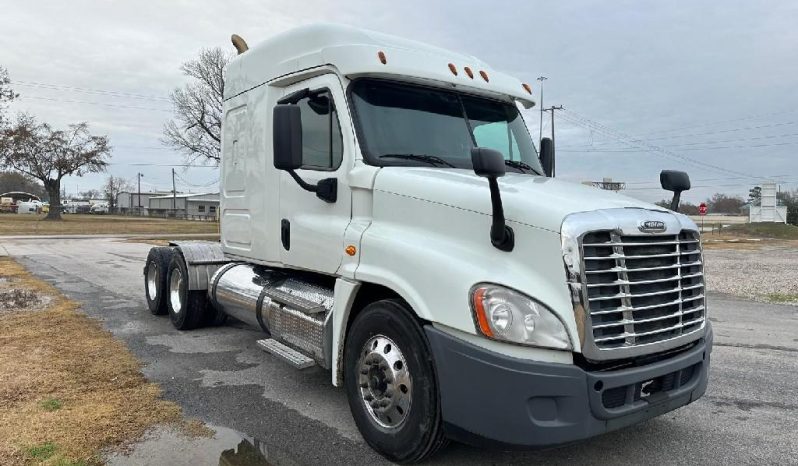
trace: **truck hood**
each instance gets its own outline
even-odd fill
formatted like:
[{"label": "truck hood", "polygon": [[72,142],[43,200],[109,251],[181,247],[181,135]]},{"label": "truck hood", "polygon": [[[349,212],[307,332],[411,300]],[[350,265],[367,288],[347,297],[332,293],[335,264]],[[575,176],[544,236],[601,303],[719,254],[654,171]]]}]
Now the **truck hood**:
[{"label": "truck hood", "polygon": [[[612,192],[583,185],[540,176],[508,172],[499,182],[505,214],[508,220],[559,233],[564,218],[571,213],[613,208],[640,208],[663,211],[660,207]],[[460,209],[491,215],[490,195],[487,180],[476,175],[471,170],[416,167],[384,167],[379,171],[374,182],[374,190],[441,204]]]}]

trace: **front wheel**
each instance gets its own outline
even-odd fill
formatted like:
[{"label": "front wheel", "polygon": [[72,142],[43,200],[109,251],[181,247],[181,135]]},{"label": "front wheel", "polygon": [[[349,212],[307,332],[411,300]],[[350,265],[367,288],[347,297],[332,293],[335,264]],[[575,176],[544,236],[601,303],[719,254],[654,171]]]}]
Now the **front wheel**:
[{"label": "front wheel", "polygon": [[345,351],[344,364],[346,393],[355,422],[365,440],[371,447],[391,461],[403,463],[418,462],[431,455],[446,443],[443,432],[438,388],[432,359],[426,338],[421,327],[405,303],[398,300],[383,300],[368,305],[355,319],[350,328]]}]

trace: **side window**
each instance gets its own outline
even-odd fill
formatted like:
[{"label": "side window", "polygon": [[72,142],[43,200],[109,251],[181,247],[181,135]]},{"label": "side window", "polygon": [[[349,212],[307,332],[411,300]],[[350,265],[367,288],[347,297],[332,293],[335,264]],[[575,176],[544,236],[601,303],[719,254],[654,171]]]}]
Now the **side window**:
[{"label": "side window", "polygon": [[509,160],[520,160],[520,152],[514,136],[506,122],[495,122],[491,123],[487,123],[474,127],[473,132],[477,146],[491,148],[499,151]]},{"label": "side window", "polygon": [[335,170],[341,165],[343,154],[343,142],[337,112],[331,94],[327,91],[301,99],[297,104],[301,110],[303,150],[303,163],[302,168],[316,170]]},{"label": "side window", "polygon": [[200,213],[204,213],[205,211],[205,206],[200,204],[199,206],[198,204],[198,212]]}]

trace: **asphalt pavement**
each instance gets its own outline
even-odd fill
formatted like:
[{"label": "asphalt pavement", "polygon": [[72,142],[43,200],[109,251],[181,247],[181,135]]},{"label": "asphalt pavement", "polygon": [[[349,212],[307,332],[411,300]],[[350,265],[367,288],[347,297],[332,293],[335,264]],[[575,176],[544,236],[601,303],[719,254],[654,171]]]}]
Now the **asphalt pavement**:
[{"label": "asphalt pavement", "polygon": [[[187,440],[158,429],[130,456],[109,456],[114,464],[217,464],[235,448],[254,450],[272,464],[382,464],[386,462],[363,442],[352,420],[343,390],[331,385],[329,372],[316,368],[299,372],[255,347],[262,334],[239,323],[187,332],[175,331],[168,318],[150,315],[144,300],[142,268],[150,245],[107,238],[0,238],[0,251],[16,258],[32,272],[56,285],[64,294],[82,303],[85,313],[99,320],[143,362],[145,375],[162,386],[165,398],[180,404],[187,416],[200,419],[217,430],[216,438]],[[546,451],[504,452],[453,444],[435,456],[428,464],[697,464],[798,464],[798,307],[757,303],[719,294],[710,294],[707,307],[716,333],[709,388],[705,396],[693,404],[644,423],[579,443]]]}]

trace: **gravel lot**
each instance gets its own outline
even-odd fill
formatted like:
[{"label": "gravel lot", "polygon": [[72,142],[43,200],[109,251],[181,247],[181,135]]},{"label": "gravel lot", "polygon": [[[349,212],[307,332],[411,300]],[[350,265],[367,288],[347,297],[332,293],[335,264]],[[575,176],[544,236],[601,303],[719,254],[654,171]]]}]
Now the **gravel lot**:
[{"label": "gravel lot", "polygon": [[[727,249],[705,249],[705,268],[707,288],[711,291],[730,294],[762,302],[776,301],[787,304],[798,305],[798,243],[782,242],[751,249],[738,249],[731,246]],[[778,296],[774,299],[774,294]]]}]

